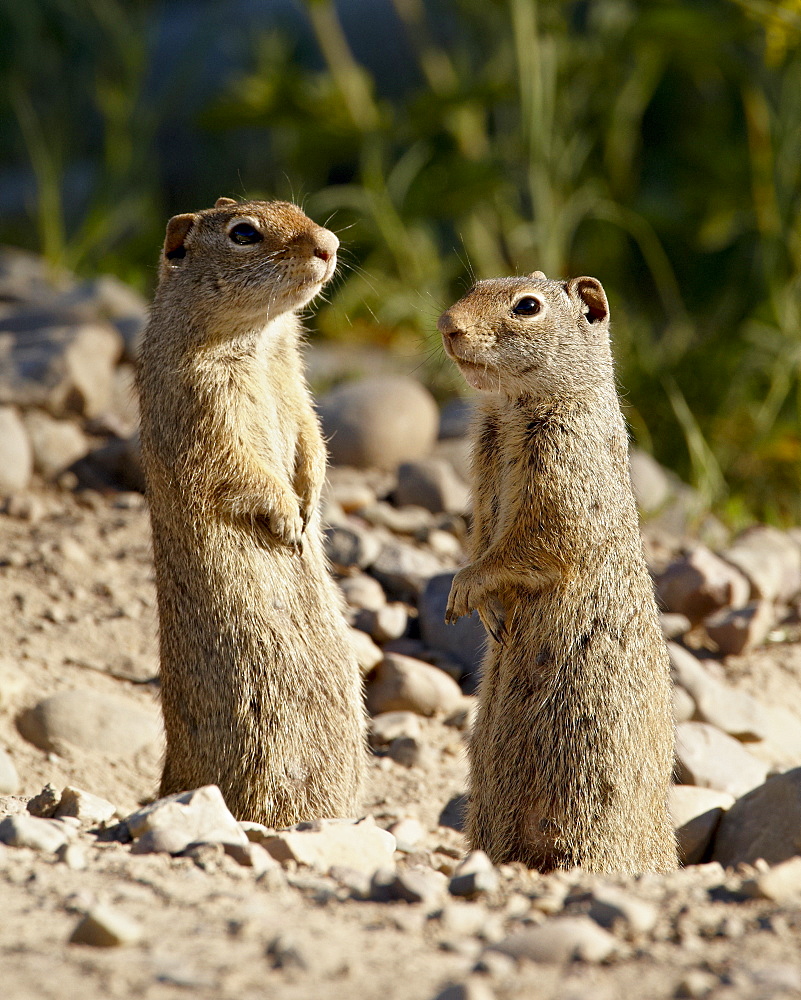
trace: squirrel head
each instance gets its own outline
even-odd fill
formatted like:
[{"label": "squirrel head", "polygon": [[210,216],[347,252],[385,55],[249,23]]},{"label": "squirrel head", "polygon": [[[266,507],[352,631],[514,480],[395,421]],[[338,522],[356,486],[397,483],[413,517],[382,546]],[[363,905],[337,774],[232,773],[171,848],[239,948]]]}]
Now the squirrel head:
[{"label": "squirrel head", "polygon": [[492,279],[478,282],[467,294],[441,316],[437,325],[442,336],[445,352],[457,365],[466,381],[475,388],[517,398],[528,395],[537,398],[560,398],[582,392],[608,381],[612,368],[609,340],[609,306],[601,282],[592,277],[580,277],[564,281],[547,279],[543,272],[536,271],[528,276]]},{"label": "squirrel head", "polygon": [[280,201],[252,201],[240,203],[228,198],[219,198],[212,209],[174,216],[168,223],[160,268],[160,294],[191,296],[192,308],[203,308],[207,314],[216,312],[228,318],[235,316],[240,323],[255,324],[306,306],[334,273],[339,242],[333,233],[315,223],[293,204]]}]

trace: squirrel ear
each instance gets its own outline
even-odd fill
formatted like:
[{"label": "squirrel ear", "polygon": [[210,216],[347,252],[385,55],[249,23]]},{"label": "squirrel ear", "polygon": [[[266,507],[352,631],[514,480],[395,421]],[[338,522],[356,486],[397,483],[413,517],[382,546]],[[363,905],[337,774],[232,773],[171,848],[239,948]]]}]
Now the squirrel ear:
[{"label": "squirrel ear", "polygon": [[214,207],[219,208],[238,204],[235,200],[227,197],[221,197],[216,200]]},{"label": "squirrel ear", "polygon": [[539,280],[547,280],[545,273],[539,270],[534,270],[528,277]]},{"label": "squirrel ear", "polygon": [[569,296],[580,301],[581,305],[581,310],[589,323],[603,322],[609,319],[609,308],[606,295],[601,282],[592,277],[581,277],[570,280],[567,284],[566,289]]},{"label": "squirrel ear", "polygon": [[168,221],[167,229],[163,251],[165,258],[172,260],[183,258],[186,253],[184,242],[186,237],[194,225],[196,215],[189,213],[175,216]]}]

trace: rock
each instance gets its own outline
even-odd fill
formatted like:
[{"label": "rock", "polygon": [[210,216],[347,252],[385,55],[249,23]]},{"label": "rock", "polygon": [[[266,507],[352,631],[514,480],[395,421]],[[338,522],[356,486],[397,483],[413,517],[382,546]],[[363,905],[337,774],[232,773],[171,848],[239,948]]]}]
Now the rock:
[{"label": "rock", "polygon": [[[7,406],[0,406],[0,495],[8,495],[28,488],[33,470],[33,454],[30,442],[24,425],[14,408]],[[2,334],[0,334],[0,350],[2,345]]]},{"label": "rock", "polygon": [[109,947],[136,945],[142,938],[142,929],[138,923],[119,911],[108,906],[99,904],[90,909],[76,926],[69,940],[72,944],[84,944],[96,947]]},{"label": "rock", "polygon": [[463,514],[469,508],[470,492],[467,485],[455,472],[449,462],[442,458],[430,457],[418,461],[401,463],[398,468],[398,482],[395,492],[395,500],[399,507],[409,505],[421,507],[433,513],[448,513]]},{"label": "rock", "polygon": [[775,621],[775,614],[772,606],[764,601],[754,601],[744,607],[735,609],[724,609],[706,619],[704,623],[707,633],[723,656],[736,655],[746,652],[764,642]]},{"label": "rock", "polygon": [[674,721],[677,723],[688,721],[693,718],[696,710],[695,704],[689,693],[681,686],[675,685],[672,692]]},{"label": "rock", "polygon": [[413,506],[397,508],[384,501],[380,501],[360,511],[360,517],[376,527],[385,528],[395,534],[404,534],[418,536],[427,532],[431,529],[434,520],[432,514],[424,508]]},{"label": "rock", "polygon": [[27,804],[27,811],[32,815],[41,818],[50,818],[54,816],[57,808],[61,800],[61,794],[51,783],[47,783],[40,793],[30,799]]},{"label": "rock", "polygon": [[681,862],[685,864],[701,864],[708,853],[715,836],[724,812],[734,804],[735,800],[729,793],[688,785],[673,785],[670,790],[669,799],[670,813],[677,840]]},{"label": "rock", "polygon": [[138,432],[126,438],[109,438],[104,444],[90,452],[74,466],[74,470],[81,484],[89,488],[103,490],[110,487],[143,493],[145,489],[144,476],[141,457],[141,449]]},{"label": "rock", "polygon": [[131,854],[137,855],[162,853],[173,855],[182,854],[194,841],[192,832],[177,826],[164,826],[166,827],[148,830],[139,837],[133,844],[131,848]]},{"label": "rock", "polygon": [[312,964],[311,954],[291,932],[284,932],[273,938],[269,943],[266,949],[266,956],[271,959],[273,968],[284,969],[294,969],[300,971],[308,971]]},{"label": "rock", "polygon": [[13,847],[25,847],[47,852],[55,852],[70,839],[70,831],[66,825],[55,820],[40,818],[23,813],[7,817],[0,822],[0,842]]},{"label": "rock", "polygon": [[356,576],[346,577],[338,582],[349,606],[359,610],[366,610],[375,611],[386,605],[386,598],[383,589],[377,581],[371,577],[364,574],[357,574]]},{"label": "rock", "polygon": [[71,870],[78,871],[85,870],[88,865],[88,858],[86,849],[83,844],[72,842],[68,842],[60,847],[56,852],[57,859]]},{"label": "rock", "polygon": [[659,614],[662,631],[665,638],[669,640],[680,638],[690,630],[691,626],[690,620],[683,614],[671,612]]},{"label": "rock", "polygon": [[406,737],[417,739],[421,736],[421,727],[418,714],[408,711],[393,711],[376,714],[370,721],[370,731],[372,744],[379,747],[388,745],[395,739]]},{"label": "rock", "polygon": [[459,832],[463,832],[465,828],[465,819],[468,802],[467,795],[463,794],[459,794],[451,797],[445,805],[440,813],[438,820],[439,825],[453,829]]},{"label": "rock", "polygon": [[112,275],[102,275],[90,281],[82,283],[69,298],[84,299],[91,301],[99,315],[111,322],[121,334],[124,342],[124,358],[129,361],[135,361],[144,329],[147,323],[148,310],[146,301],[139,293]]},{"label": "rock", "polygon": [[653,514],[665,505],[671,494],[671,482],[669,476],[659,463],[649,454],[637,448],[631,448],[629,458],[630,471],[633,490],[638,507],[643,514]]},{"label": "rock", "polygon": [[755,898],[767,899],[778,904],[787,904],[801,899],[801,857],[797,856],[782,862],[742,884],[741,891]]},{"label": "rock", "polygon": [[134,841],[149,832],[174,831],[187,839],[185,843],[229,843],[245,845],[249,839],[226,806],[218,786],[210,785],[190,791],[175,794],[159,799],[122,820]]},{"label": "rock", "polygon": [[378,556],[371,567],[371,573],[381,584],[389,595],[398,600],[416,605],[418,596],[424,589],[430,578],[440,573],[442,568],[438,559],[430,553],[405,542],[391,541],[384,544]]},{"label": "rock", "polygon": [[274,858],[280,862],[291,860],[326,873],[333,867],[338,866],[370,874],[382,867],[391,867],[396,841],[391,834],[377,826],[373,818],[369,816],[358,821],[342,819],[317,820],[299,824],[262,840],[263,845]]},{"label": "rock", "polygon": [[721,608],[744,606],[749,599],[750,587],[746,578],[733,566],[716,556],[704,546],[698,545],[683,557],[671,563],[656,581],[656,591],[659,602],[668,611],[685,615],[693,623],[697,623]]},{"label": "rock", "polygon": [[750,582],[753,597],[769,602],[788,603],[801,589],[801,549],[787,534],[769,526],[755,526],[746,530],[735,539],[732,545],[722,552],[723,558],[738,568]]},{"label": "rock", "polygon": [[408,624],[408,613],[405,605],[399,602],[391,602],[375,610],[363,609],[358,613],[355,623],[356,627],[368,633],[376,643],[383,644],[404,635]]},{"label": "rock", "polygon": [[690,695],[695,704],[695,719],[712,725],[743,741],[761,740],[769,736],[771,727],[768,713],[758,701],[745,692],[732,688],[715,678],[689,651],[674,643],[667,643],[674,678]]},{"label": "rock", "polygon": [[493,869],[456,874],[450,879],[448,888],[451,895],[457,897],[475,898],[480,895],[493,893],[497,891],[500,881],[498,874]]},{"label": "rock", "polygon": [[652,903],[632,895],[614,886],[603,885],[593,890],[588,915],[603,928],[620,933],[629,938],[650,933],[656,925],[659,915],[659,909]]},{"label": "rock", "polygon": [[440,413],[439,430],[439,440],[468,437],[476,407],[473,399],[458,397],[451,400],[443,406]]},{"label": "rock", "polygon": [[358,629],[348,627],[348,633],[353,651],[363,677],[369,676],[383,659],[383,652],[366,633]]},{"label": "rock", "polygon": [[266,871],[280,868],[278,863],[260,843],[235,844],[227,842],[223,845],[226,854],[243,867],[252,868],[257,877]]},{"label": "rock", "polygon": [[423,752],[423,748],[420,742],[417,738],[409,736],[401,736],[391,741],[387,750],[387,756],[399,764],[405,767],[411,768],[419,763]]},{"label": "rock", "polygon": [[603,961],[612,955],[617,947],[616,939],[587,916],[557,918],[531,929],[513,933],[488,948],[518,960],[527,960],[543,963],[565,963],[574,960],[596,963]]},{"label": "rock", "polygon": [[4,749],[0,748],[0,794],[17,794],[20,785],[19,776],[15,766],[10,756]]},{"label": "rock", "polygon": [[743,861],[752,864],[760,857],[773,866],[801,853],[801,766],[773,777],[738,800],[723,817],[715,841],[712,859],[729,868]]},{"label": "rock", "polygon": [[496,995],[490,987],[481,980],[476,978],[467,980],[463,982],[449,985],[436,994],[433,1000],[495,1000]]},{"label": "rock", "polygon": [[158,740],[161,732],[160,720],[155,712],[146,711],[129,699],[108,695],[89,689],[75,689],[57,693],[43,700],[19,718],[18,727],[24,738],[44,750],[64,754],[64,746],[94,751],[114,757],[129,757],[145,746]]},{"label": "rock", "polygon": [[677,725],[676,753],[677,759],[676,773],[678,782],[727,792],[737,798],[764,782],[767,772],[766,765],[748,752],[737,740],[706,723],[690,721]]},{"label": "rock", "polygon": [[356,512],[375,503],[377,498],[375,489],[371,483],[367,481],[363,472],[345,467],[332,466],[328,471],[324,496],[327,502],[337,504],[344,513]]},{"label": "rock", "polygon": [[410,903],[423,903],[429,906],[441,900],[445,890],[445,877],[440,873],[431,869],[406,869],[397,872],[392,869],[380,869],[374,873],[371,881],[370,898],[378,902],[404,901]]},{"label": "rock", "polygon": [[462,695],[458,685],[444,672],[422,661],[398,654],[388,653],[379,665],[374,679],[367,688],[367,705],[369,713],[376,714],[391,711],[411,711],[425,716],[450,712],[461,703]]},{"label": "rock", "polygon": [[40,410],[29,410],[24,417],[24,424],[31,443],[35,470],[47,479],[54,480],[75,462],[85,456],[90,450],[89,442],[78,424],[70,420],[57,420]]},{"label": "rock", "polygon": [[319,409],[332,464],[362,468],[395,469],[401,462],[421,458],[429,453],[437,437],[439,418],[438,408],[432,396],[421,384],[410,378],[386,376],[370,378],[337,387],[320,400]]},{"label": "rock", "polygon": [[395,837],[396,843],[396,850],[410,852],[424,839],[426,831],[418,820],[411,817],[407,817],[400,820],[389,827],[389,832]]},{"label": "rock", "polygon": [[68,786],[62,790],[60,801],[55,811],[56,818],[67,817],[74,817],[87,824],[102,824],[113,818],[117,810],[113,804],[102,798],[80,789]]},{"label": "rock", "polygon": [[372,533],[354,524],[331,526],[325,529],[323,538],[325,553],[335,570],[342,572],[355,568],[365,569],[373,564],[381,549],[381,544]]},{"label": "rock", "polygon": [[0,317],[0,354],[4,362],[0,370],[0,404],[17,405],[25,409],[36,407],[47,410],[54,417],[80,416],[91,418],[99,415],[108,408],[112,393],[115,366],[121,355],[123,345],[121,336],[111,325],[88,321],[71,324],[53,315],[37,314],[29,310]]},{"label": "rock", "polygon": [[454,625],[446,625],[445,613],[454,573],[440,573],[429,579],[420,597],[418,606],[421,635],[429,648],[442,651],[462,663],[467,672],[474,673],[480,669],[486,648],[487,636],[477,612],[462,618]]}]

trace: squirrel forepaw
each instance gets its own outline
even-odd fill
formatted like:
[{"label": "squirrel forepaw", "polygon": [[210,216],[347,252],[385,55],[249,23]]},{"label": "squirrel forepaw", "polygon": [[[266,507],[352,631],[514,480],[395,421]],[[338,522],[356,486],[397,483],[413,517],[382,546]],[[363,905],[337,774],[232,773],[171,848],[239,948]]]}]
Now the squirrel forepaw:
[{"label": "squirrel forepaw", "polygon": [[268,530],[274,541],[291,548],[301,555],[303,551],[303,534],[305,526],[304,522],[297,507],[293,508],[289,505],[274,510],[260,518]]},{"label": "squirrel forepaw", "polygon": [[497,596],[489,594],[478,608],[478,613],[485,628],[496,642],[503,645],[506,637],[505,623],[506,613],[503,604]]},{"label": "squirrel forepaw", "polygon": [[446,609],[445,620],[446,624],[455,624],[461,617],[471,614],[477,604],[480,593],[480,588],[472,578],[471,567],[467,567],[457,573],[453,579]]}]

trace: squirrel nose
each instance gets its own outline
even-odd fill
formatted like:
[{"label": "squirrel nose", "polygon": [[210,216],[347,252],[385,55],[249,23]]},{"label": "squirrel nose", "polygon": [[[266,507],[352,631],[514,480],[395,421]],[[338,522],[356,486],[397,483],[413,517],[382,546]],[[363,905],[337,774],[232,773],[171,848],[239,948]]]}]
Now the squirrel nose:
[{"label": "squirrel nose", "polygon": [[439,318],[437,324],[438,331],[445,337],[452,339],[463,332],[456,323],[450,312],[445,312]]},{"label": "squirrel nose", "polygon": [[314,256],[325,262],[329,261],[336,253],[339,246],[339,241],[335,234],[328,230],[321,228],[316,234],[315,239]]}]

